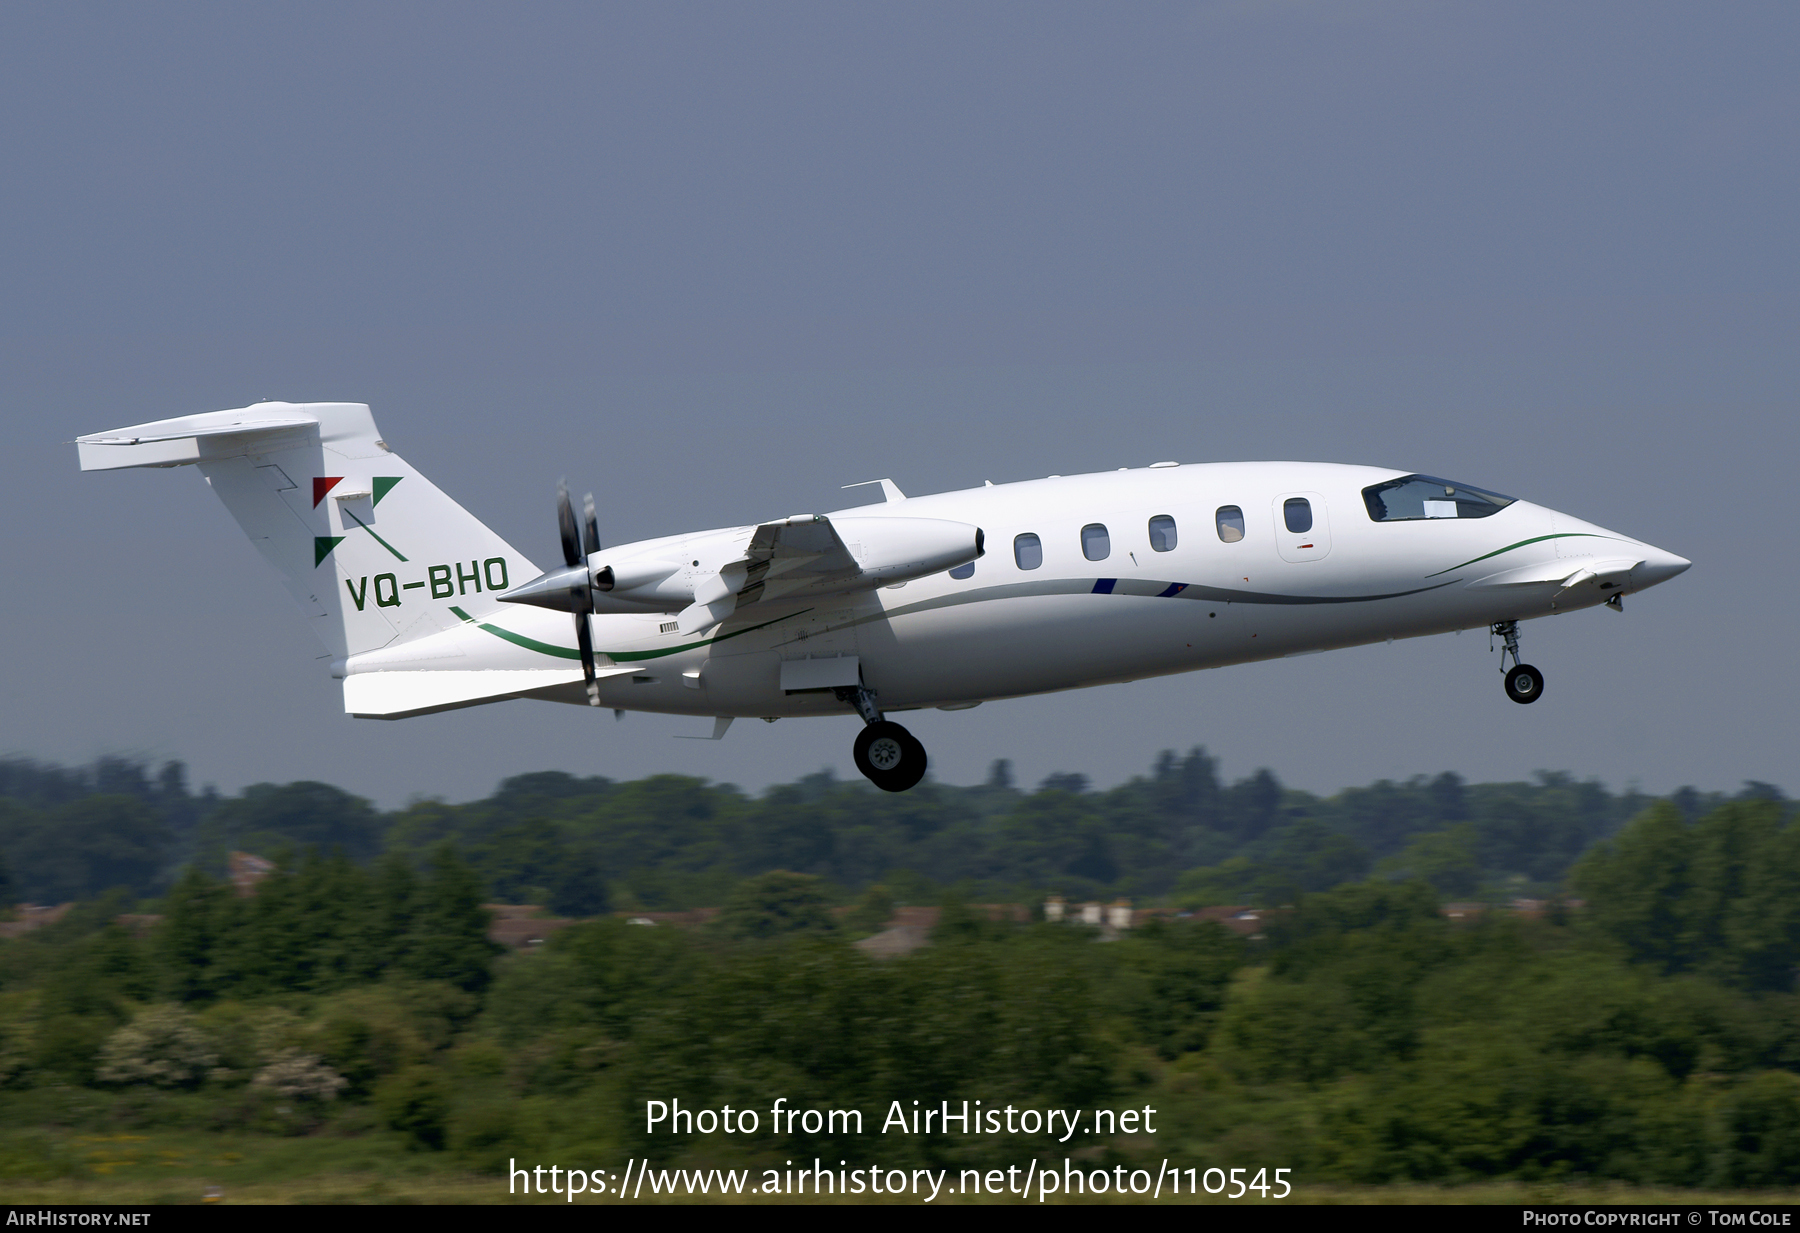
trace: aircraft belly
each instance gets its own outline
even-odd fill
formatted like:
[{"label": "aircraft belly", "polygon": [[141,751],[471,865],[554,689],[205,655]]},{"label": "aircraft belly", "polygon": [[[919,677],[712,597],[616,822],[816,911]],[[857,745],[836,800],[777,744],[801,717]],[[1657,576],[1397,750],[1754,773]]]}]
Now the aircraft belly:
[{"label": "aircraft belly", "polygon": [[978,605],[904,615],[861,631],[865,677],[884,699],[927,705],[1056,691],[1085,685],[1193,670],[1226,660],[1241,618],[1232,605],[1169,603],[1146,597],[1090,594],[999,599]]}]

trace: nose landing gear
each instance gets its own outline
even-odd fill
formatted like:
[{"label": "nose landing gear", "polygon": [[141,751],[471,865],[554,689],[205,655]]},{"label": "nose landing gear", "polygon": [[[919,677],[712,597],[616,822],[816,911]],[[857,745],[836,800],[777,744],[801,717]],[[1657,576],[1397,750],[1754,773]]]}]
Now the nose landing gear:
[{"label": "nose landing gear", "polygon": [[839,699],[855,708],[866,724],[853,745],[853,756],[857,769],[877,787],[886,792],[903,792],[916,785],[924,776],[929,761],[923,745],[902,726],[885,720],[876,702],[874,692],[860,685],[855,687],[840,687],[834,691]]},{"label": "nose landing gear", "polygon": [[[1544,686],[1543,674],[1534,667],[1520,662],[1519,650],[1518,623],[1515,619],[1494,623],[1491,627],[1491,636],[1499,636],[1503,639],[1502,664],[1506,697],[1517,703],[1526,704],[1534,702],[1541,696]],[[1505,668],[1506,660],[1510,655],[1513,665],[1510,670]]]}]

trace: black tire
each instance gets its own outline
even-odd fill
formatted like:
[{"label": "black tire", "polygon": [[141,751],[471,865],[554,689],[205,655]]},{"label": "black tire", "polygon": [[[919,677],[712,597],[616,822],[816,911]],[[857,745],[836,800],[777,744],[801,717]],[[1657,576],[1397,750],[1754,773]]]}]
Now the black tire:
[{"label": "black tire", "polygon": [[903,726],[885,721],[866,725],[858,735],[852,752],[857,769],[877,787],[887,792],[903,792],[916,785],[924,776],[928,762],[924,747]]},{"label": "black tire", "polygon": [[1505,675],[1505,691],[1508,698],[1517,703],[1528,704],[1534,702],[1541,696],[1544,686],[1544,680],[1541,672],[1531,665],[1517,665]]}]

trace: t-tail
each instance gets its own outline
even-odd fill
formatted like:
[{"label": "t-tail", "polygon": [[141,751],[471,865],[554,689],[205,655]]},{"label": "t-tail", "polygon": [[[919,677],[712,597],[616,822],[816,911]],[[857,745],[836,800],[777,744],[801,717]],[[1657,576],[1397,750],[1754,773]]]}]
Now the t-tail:
[{"label": "t-tail", "polygon": [[265,402],[250,407],[169,419],[77,438],[83,471],[195,465],[266,559],[274,566],[320,640],[339,662],[447,632],[472,613],[495,609],[497,593],[539,576],[539,568],[395,454],[383,442],[367,404]]}]

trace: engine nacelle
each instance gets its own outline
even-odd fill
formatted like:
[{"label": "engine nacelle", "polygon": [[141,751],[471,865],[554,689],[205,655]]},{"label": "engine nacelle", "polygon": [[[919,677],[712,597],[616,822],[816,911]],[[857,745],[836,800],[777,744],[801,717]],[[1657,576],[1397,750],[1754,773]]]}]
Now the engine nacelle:
[{"label": "engine nacelle", "polygon": [[859,590],[890,585],[936,574],[972,562],[985,553],[984,532],[977,526],[948,520],[910,517],[849,517],[833,519],[833,526],[859,564],[862,573],[856,585]]},{"label": "engine nacelle", "polygon": [[[816,547],[804,547],[798,556],[776,556],[762,585],[767,599],[791,595],[845,593],[870,590],[936,574],[971,562],[984,554],[984,532],[973,525],[939,519],[904,517],[850,517],[832,520],[830,525],[851,556],[850,562],[827,539]],[[650,555],[610,556],[600,552],[583,564],[552,571],[502,596],[502,600],[570,611],[585,582],[587,610],[599,614],[684,612],[692,608],[717,608],[714,623],[732,610],[738,591],[752,581],[748,564],[741,559],[710,575],[695,576],[676,561]],[[696,551],[694,540],[682,545]]]},{"label": "engine nacelle", "polygon": [[590,562],[593,594],[593,610],[597,613],[640,613],[650,611],[678,611],[692,601],[691,585],[679,576],[682,572],[682,563],[655,557],[635,557],[608,561],[602,556],[597,566]]},{"label": "engine nacelle", "polygon": [[680,563],[654,558],[639,557],[600,565],[593,570],[593,587],[596,592],[618,594],[622,597],[635,591],[651,589],[681,569]]}]

